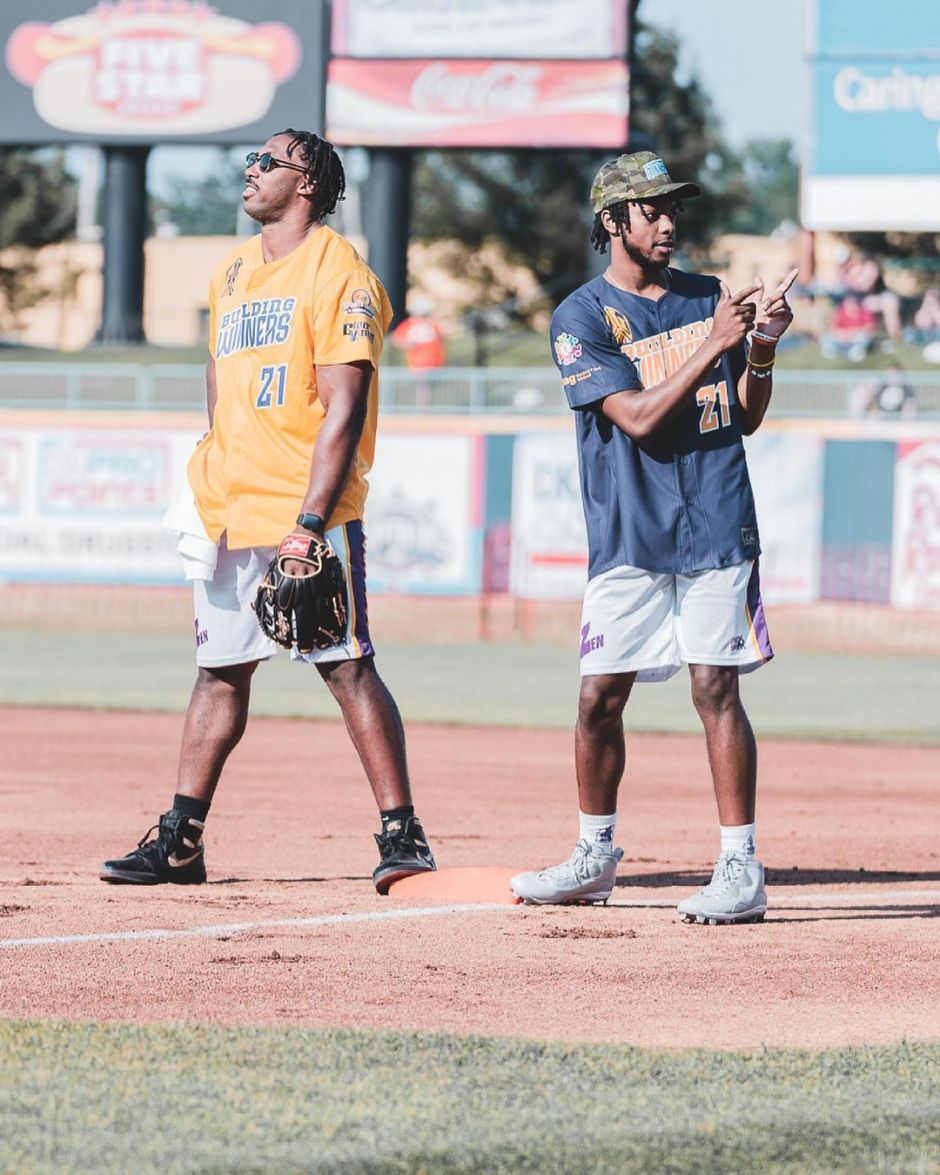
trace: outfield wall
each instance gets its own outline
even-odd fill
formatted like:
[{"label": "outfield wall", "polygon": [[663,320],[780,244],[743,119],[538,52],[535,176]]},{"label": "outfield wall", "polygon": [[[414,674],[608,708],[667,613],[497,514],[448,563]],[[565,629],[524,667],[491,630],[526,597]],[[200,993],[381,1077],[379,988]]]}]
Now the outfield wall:
[{"label": "outfield wall", "polygon": [[[367,513],[370,586],[374,594],[449,596],[507,593],[524,600],[578,599],[586,575],[586,543],[578,489],[577,458],[570,418],[526,418],[387,418],[382,424]],[[767,602],[855,601],[940,610],[940,424],[924,422],[812,421],[767,424],[746,443],[762,534],[762,581]],[[203,422],[197,414],[6,412],[0,415],[0,582],[106,583],[167,586],[183,582],[172,538],[160,529],[161,516],[175,494]]]}]

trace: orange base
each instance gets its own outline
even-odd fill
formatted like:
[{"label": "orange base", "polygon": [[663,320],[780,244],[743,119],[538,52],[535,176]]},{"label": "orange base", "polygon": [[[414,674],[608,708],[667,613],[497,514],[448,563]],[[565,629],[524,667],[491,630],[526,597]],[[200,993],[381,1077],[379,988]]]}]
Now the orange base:
[{"label": "orange base", "polygon": [[509,884],[510,878],[519,870],[491,867],[462,867],[438,870],[432,873],[419,874],[404,878],[392,884],[388,896],[405,900],[483,903],[519,904],[521,900],[512,893]]}]

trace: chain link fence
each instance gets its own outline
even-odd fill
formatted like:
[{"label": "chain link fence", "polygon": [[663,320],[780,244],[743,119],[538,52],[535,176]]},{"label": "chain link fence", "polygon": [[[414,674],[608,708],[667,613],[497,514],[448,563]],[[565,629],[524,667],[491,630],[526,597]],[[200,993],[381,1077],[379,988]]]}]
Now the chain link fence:
[{"label": "chain link fence", "polygon": [[[184,411],[202,411],[205,400],[203,366],[196,365],[0,363],[0,408]],[[391,367],[381,369],[380,402],[383,412],[406,414],[469,414],[555,415],[566,410],[560,380],[554,368],[447,367],[423,372]],[[774,416],[828,417],[849,415],[853,394],[860,383],[875,380],[883,373],[867,370],[800,370],[781,368],[774,375]],[[903,379],[913,390],[916,416],[927,419],[940,419],[940,371],[906,371]]]}]

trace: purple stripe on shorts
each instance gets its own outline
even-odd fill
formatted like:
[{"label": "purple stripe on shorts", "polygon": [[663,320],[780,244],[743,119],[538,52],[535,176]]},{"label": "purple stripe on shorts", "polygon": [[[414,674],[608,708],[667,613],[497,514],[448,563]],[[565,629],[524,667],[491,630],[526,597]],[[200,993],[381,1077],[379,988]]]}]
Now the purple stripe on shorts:
[{"label": "purple stripe on shorts", "polygon": [[350,587],[355,616],[355,628],[352,634],[359,644],[361,656],[373,656],[374,652],[369,631],[367,608],[365,551],[366,542],[362,520],[355,520],[345,524],[345,533],[350,574]]},{"label": "purple stripe on shorts", "polygon": [[749,580],[747,592],[747,605],[752,627],[759,651],[765,661],[771,659],[774,655],[771,644],[760,593],[759,562],[755,558]]}]

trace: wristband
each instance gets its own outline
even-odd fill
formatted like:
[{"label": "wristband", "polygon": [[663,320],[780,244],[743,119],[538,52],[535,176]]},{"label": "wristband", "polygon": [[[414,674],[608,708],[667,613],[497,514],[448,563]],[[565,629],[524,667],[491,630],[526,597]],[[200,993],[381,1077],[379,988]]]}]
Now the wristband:
[{"label": "wristband", "polygon": [[780,341],[775,337],[764,334],[756,330],[752,332],[751,338],[775,345]]},{"label": "wristband", "polygon": [[771,359],[768,363],[756,363],[749,358],[748,361],[748,366],[755,370],[762,370],[772,368],[775,362],[775,359]]},{"label": "wristband", "polygon": [[318,514],[302,512],[297,516],[296,523],[298,526],[315,533],[322,533],[324,528],[324,519]]}]

